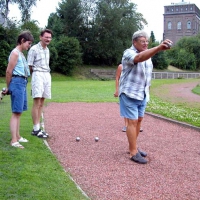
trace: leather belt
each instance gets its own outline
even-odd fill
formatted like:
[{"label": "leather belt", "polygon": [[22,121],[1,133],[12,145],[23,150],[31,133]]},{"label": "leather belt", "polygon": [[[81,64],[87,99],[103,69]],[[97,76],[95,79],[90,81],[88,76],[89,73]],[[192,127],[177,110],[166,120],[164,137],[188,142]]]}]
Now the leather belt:
[{"label": "leather belt", "polygon": [[25,79],[27,79],[27,77],[18,75],[12,75],[12,77],[19,77]]}]

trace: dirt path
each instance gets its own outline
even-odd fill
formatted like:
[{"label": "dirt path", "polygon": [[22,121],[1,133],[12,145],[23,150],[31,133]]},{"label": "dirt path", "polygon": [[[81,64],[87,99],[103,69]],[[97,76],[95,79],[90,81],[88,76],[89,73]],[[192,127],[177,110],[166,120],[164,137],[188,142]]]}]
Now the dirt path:
[{"label": "dirt path", "polygon": [[198,79],[194,82],[189,83],[173,84],[167,84],[162,86],[158,88],[152,88],[156,94],[162,98],[163,100],[167,100],[167,101],[184,103],[188,104],[192,106],[198,105],[199,108],[200,96],[191,92],[191,90],[197,86],[197,84],[200,84],[200,82]]},{"label": "dirt path", "polygon": [[[129,160],[129,155],[127,154],[128,146],[126,135],[121,130],[123,123],[123,119],[119,117],[119,107],[117,103],[51,103],[45,109],[45,121],[46,129],[50,135],[48,142],[52,150],[67,172],[69,172],[77,183],[92,200],[169,200],[196,200],[200,199],[200,139],[200,132],[186,127],[146,115],[143,124],[144,132],[141,133],[138,140],[140,147],[148,153],[148,165],[139,165]],[[94,141],[95,135],[100,138],[99,142]],[[78,135],[82,139],[78,142],[75,141]],[[185,85],[185,89],[191,86]]]}]

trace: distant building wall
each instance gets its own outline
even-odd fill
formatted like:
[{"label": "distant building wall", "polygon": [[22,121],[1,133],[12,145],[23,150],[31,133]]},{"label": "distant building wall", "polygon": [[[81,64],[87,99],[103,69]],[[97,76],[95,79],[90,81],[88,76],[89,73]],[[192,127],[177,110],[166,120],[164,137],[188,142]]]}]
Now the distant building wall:
[{"label": "distant building wall", "polygon": [[175,45],[179,39],[185,36],[193,36],[197,35],[200,31],[200,11],[198,7],[194,4],[187,3],[183,1],[181,3],[173,4],[166,6],[164,6],[164,27],[163,40],[167,38],[173,41]]}]

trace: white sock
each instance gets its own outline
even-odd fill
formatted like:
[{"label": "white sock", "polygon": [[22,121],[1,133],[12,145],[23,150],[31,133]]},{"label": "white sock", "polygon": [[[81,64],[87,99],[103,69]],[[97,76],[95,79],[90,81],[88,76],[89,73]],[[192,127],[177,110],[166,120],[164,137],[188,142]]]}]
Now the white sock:
[{"label": "white sock", "polygon": [[34,131],[38,131],[40,128],[40,124],[37,124],[33,126]]}]

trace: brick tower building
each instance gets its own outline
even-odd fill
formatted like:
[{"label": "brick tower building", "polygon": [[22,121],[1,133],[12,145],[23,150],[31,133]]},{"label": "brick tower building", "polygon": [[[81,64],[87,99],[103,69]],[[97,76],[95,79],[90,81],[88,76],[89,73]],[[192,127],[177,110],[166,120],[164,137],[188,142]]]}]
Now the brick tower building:
[{"label": "brick tower building", "polygon": [[171,4],[172,5],[164,6],[164,27],[163,40],[167,38],[173,41],[174,44],[181,38],[185,36],[193,36],[197,35],[200,31],[200,11],[198,7],[194,4],[184,2],[184,0],[181,1],[183,2],[177,3],[173,3]]}]

